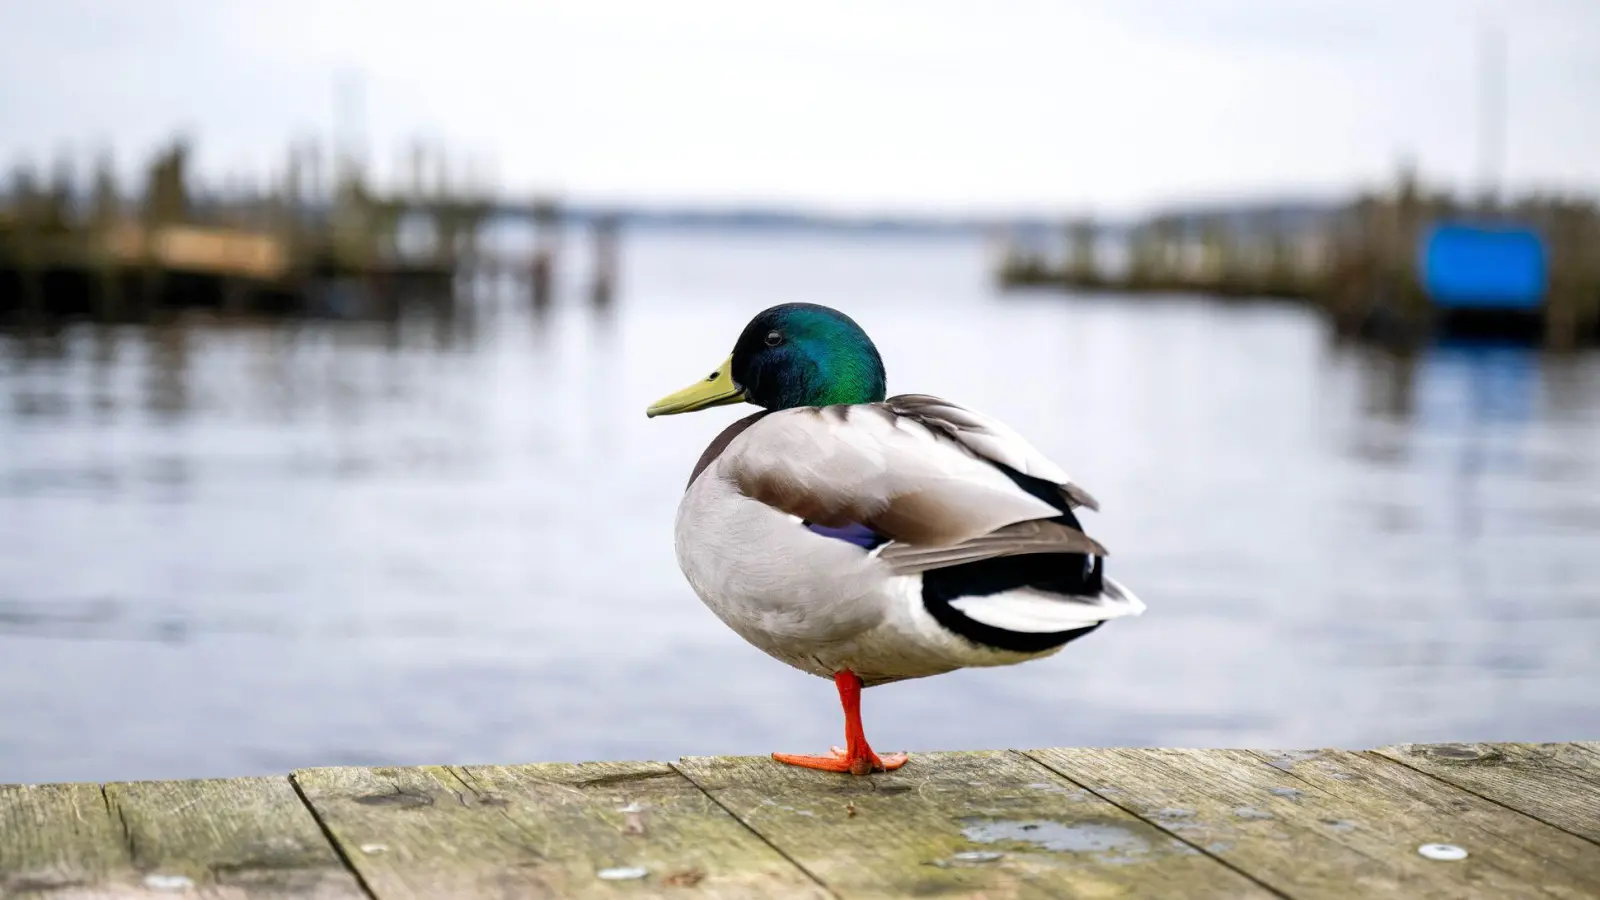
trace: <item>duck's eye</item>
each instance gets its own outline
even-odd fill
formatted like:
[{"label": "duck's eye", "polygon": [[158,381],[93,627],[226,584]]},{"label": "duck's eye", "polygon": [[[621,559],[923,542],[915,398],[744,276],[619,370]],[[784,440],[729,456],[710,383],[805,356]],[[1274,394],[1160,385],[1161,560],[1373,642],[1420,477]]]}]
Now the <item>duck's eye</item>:
[{"label": "duck's eye", "polygon": [[783,339],[783,335],[777,331],[771,331],[766,335],[765,344],[769,347],[775,347],[782,343]]}]

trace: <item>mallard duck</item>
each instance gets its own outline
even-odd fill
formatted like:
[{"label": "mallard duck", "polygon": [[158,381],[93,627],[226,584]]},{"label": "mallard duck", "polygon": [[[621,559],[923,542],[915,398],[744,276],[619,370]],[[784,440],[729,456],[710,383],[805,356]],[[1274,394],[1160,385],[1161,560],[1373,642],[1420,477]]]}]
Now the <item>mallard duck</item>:
[{"label": "mallard duck", "polygon": [[729,356],[706,377],[648,407],[649,417],[680,414],[740,402],[763,408],[731,424],[712,440],[693,467],[675,519],[675,550],[680,567],[696,594],[729,627],[763,652],[805,672],[835,681],[845,718],[845,746],[823,756],[774,753],[772,758],[791,765],[861,775],[903,766],[907,754],[876,754],[866,739],[859,710],[862,688],[970,667],[1008,665],[1049,656],[1113,618],[1141,614],[1144,603],[1105,573],[1106,549],[1084,533],[1074,509],[1098,510],[1097,501],[1012,429],[983,414],[938,397],[914,394],[886,397],[886,372],[875,344],[857,323],[839,310],[812,304],[784,304],[761,311],[744,327]]}]

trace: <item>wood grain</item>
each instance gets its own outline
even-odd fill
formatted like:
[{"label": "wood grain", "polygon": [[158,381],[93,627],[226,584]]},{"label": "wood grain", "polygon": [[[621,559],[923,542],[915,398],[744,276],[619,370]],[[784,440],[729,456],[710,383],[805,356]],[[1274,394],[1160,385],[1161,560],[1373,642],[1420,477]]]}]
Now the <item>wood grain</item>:
[{"label": "wood grain", "polygon": [[922,896],[990,898],[1115,897],[1256,898],[1273,894],[1188,845],[1051,774],[1045,767],[1010,752],[920,753],[899,771],[860,778],[788,767],[764,757],[685,758],[678,767],[744,823],[807,870],[842,899]]},{"label": "wood grain", "polygon": [[0,898],[35,896],[63,897],[72,894],[90,896],[89,891],[107,886],[116,878],[126,881],[131,872],[128,847],[108,808],[102,789],[96,784],[60,784],[52,785],[0,785]]},{"label": "wood grain", "polygon": [[355,878],[347,869],[286,777],[164,782],[109,783],[104,789],[114,816],[122,823],[140,884],[166,896],[181,891],[186,881],[203,894],[222,900],[272,900],[291,897],[336,900],[366,897]]},{"label": "wood grain", "polygon": [[1600,846],[1385,758],[1365,753],[1324,751],[1311,756],[1258,753],[1254,754],[1329,794],[1369,811],[1368,818],[1382,822],[1388,834],[1424,835],[1428,842],[1457,845],[1468,851],[1470,860],[1482,861],[1529,888],[1558,898],[1600,898]]},{"label": "wood grain", "polygon": [[311,804],[373,891],[381,898],[586,898],[590,897],[827,898],[816,883],[740,824],[671,767],[661,763],[596,763],[575,765],[401,769],[317,769],[294,775]]},{"label": "wood grain", "polygon": [[0,786],[0,897],[67,899],[164,897],[187,894],[223,900],[268,900],[287,897],[343,900],[365,896],[287,780],[281,777],[196,781],[26,786]]},{"label": "wood grain", "polygon": [[1191,841],[1284,894],[1296,898],[1500,898],[1540,895],[1538,891],[1499,865],[1516,850],[1497,851],[1483,844],[1465,860],[1447,863],[1426,858],[1418,852],[1423,844],[1446,843],[1458,833],[1452,808],[1427,808],[1410,799],[1370,787],[1356,797],[1354,789],[1334,791],[1296,775],[1294,767],[1325,758],[1322,751],[1263,757],[1242,750],[1057,750],[1029,752],[1058,772],[1148,820]]},{"label": "wood grain", "polygon": [[1373,752],[1600,844],[1600,761],[1582,744],[1484,743],[1480,744],[1404,744],[1379,749]]}]

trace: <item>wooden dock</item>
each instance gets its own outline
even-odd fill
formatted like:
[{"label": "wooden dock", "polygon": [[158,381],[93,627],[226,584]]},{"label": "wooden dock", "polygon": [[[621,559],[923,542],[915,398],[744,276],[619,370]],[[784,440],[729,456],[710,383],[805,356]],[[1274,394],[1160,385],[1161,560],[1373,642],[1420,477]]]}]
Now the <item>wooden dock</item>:
[{"label": "wooden dock", "polygon": [[[392,320],[406,306],[441,308],[469,300],[474,285],[497,280],[529,298],[537,311],[552,303],[560,231],[568,213],[548,196],[524,201],[496,195],[476,180],[451,180],[442,156],[434,179],[423,178],[423,156],[415,157],[412,187],[378,192],[354,160],[321,157],[314,148],[296,145],[272,189],[209,190],[185,174],[190,148],[180,140],[154,157],[137,200],[118,189],[107,158],[88,185],[68,159],[58,159],[48,185],[22,165],[0,189],[0,327],[76,319],[137,322],[159,321],[190,308],[230,316],[325,316]],[[589,303],[598,311],[609,310],[619,262],[619,223],[613,216],[594,222],[595,280]],[[490,250],[484,237],[494,222],[533,224],[537,234],[532,254]],[[324,169],[338,172],[331,181],[316,174]]]},{"label": "wooden dock", "polygon": [[1402,745],[1369,752],[1076,749],[918,754],[899,772],[854,778],[783,767],[766,758],[692,757],[674,764],[645,762],[302,770],[290,776],[191,781],[0,786],[0,898],[471,898],[693,897],[716,898],[1060,897],[1305,898],[1600,898],[1600,742],[1583,743]]},{"label": "wooden dock", "polygon": [[[1408,345],[1439,332],[1541,342],[1553,350],[1600,344],[1600,198],[1533,194],[1491,202],[1426,186],[1411,168],[1403,168],[1390,188],[1362,193],[1323,212],[1294,214],[1274,209],[1163,214],[1111,231],[1087,219],[1070,220],[1050,245],[1012,240],[1004,247],[996,275],[1002,288],[1049,288],[1130,295],[1187,294],[1227,298],[1270,298],[1303,302],[1324,313],[1339,333]],[[1420,254],[1433,228],[1442,225],[1534,231],[1543,247],[1543,298],[1537,306],[1496,306],[1500,298],[1477,298],[1465,307],[1431,296]],[[1107,267],[1101,245],[1107,240],[1122,247],[1125,264]]]}]

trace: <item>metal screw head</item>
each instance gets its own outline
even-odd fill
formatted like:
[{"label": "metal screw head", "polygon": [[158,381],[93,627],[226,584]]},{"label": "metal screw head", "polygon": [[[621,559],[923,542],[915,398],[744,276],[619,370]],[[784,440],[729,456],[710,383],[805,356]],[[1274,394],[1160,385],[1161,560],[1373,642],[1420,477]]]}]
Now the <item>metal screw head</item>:
[{"label": "metal screw head", "polygon": [[1440,861],[1458,861],[1466,858],[1469,854],[1464,848],[1450,844],[1431,843],[1422,845],[1418,848],[1418,853],[1428,859]]},{"label": "metal screw head", "polygon": [[1002,858],[1003,854],[997,852],[983,851],[966,851],[955,853],[952,858],[957,861],[964,862],[990,862],[998,860]]}]

